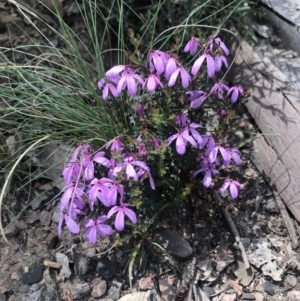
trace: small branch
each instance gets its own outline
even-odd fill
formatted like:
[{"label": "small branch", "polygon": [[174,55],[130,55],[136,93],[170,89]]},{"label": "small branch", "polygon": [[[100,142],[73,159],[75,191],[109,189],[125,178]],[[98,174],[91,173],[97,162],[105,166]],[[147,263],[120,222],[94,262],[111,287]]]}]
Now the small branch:
[{"label": "small branch", "polygon": [[[224,208],[222,208],[222,213],[224,217],[228,223],[229,226],[233,235],[234,235],[236,242],[241,252],[242,256],[246,269],[249,269],[250,267],[250,266],[246,252],[244,247],[242,243],[237,229],[233,221],[229,212]],[[213,196],[217,202],[222,202],[221,198],[219,194],[215,189],[213,192]]]}]

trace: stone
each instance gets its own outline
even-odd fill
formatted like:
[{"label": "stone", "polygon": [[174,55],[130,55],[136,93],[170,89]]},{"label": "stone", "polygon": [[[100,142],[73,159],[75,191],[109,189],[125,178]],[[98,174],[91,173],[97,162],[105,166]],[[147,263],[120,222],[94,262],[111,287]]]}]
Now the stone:
[{"label": "stone", "polygon": [[243,293],[241,299],[244,300],[255,300],[255,296],[251,293]]},{"label": "stone", "polygon": [[287,275],[284,280],[285,285],[287,285],[289,287],[295,287],[297,284],[297,278],[295,276],[291,275]]},{"label": "stone", "polygon": [[245,288],[246,287],[250,284],[253,279],[254,275],[252,267],[250,265],[250,267],[247,271],[245,264],[242,260],[242,258],[237,258],[236,263],[237,261],[237,268],[234,272],[234,273],[237,277],[237,279],[241,285],[242,284]]},{"label": "stone", "polygon": [[279,210],[276,203],[275,198],[271,197],[272,198],[267,199],[265,207],[266,210],[271,213],[279,213]]},{"label": "stone", "polygon": [[90,260],[85,256],[79,253],[76,253],[76,251],[73,255],[74,267],[76,277],[77,276],[85,275],[89,268],[89,264]]},{"label": "stone", "polygon": [[264,283],[263,287],[265,292],[266,292],[270,295],[274,295],[274,285],[270,282],[268,281]]},{"label": "stone", "polygon": [[56,222],[57,223],[58,223],[62,214],[62,212],[60,210],[60,203],[58,203],[56,207],[55,207],[53,212],[52,221]]},{"label": "stone", "polygon": [[148,301],[151,293],[151,291],[149,290],[145,292],[135,292],[131,294],[128,294],[119,299],[118,301]]},{"label": "stone", "polygon": [[86,283],[79,283],[81,284],[77,284],[77,285],[70,289],[72,298],[75,300],[80,300],[90,292],[90,286]]},{"label": "stone", "polygon": [[245,171],[245,175],[249,177],[253,176],[254,172],[254,169],[252,168],[247,168]]},{"label": "stone", "polygon": [[145,290],[154,288],[154,283],[151,276],[146,276],[148,277],[142,277],[139,281],[139,286],[141,290]]},{"label": "stone", "polygon": [[61,253],[56,253],[55,256],[57,262],[62,264],[62,267],[59,274],[59,276],[63,281],[65,278],[69,278],[71,275],[71,271],[69,267],[69,260],[67,256],[65,254]]},{"label": "stone", "polygon": [[95,285],[92,290],[91,295],[94,298],[99,298],[101,297],[106,293],[107,289],[107,282],[104,280],[99,280]]},{"label": "stone", "polygon": [[52,212],[50,212],[45,210],[40,213],[39,217],[41,224],[45,226],[49,226],[51,222],[52,216]]},{"label": "stone", "polygon": [[159,229],[155,234],[154,238],[155,242],[159,244],[167,250],[170,254],[180,258],[185,258],[190,256],[193,252],[193,250],[189,243],[181,236],[175,231],[174,230],[166,229]]},{"label": "stone", "polygon": [[116,263],[112,262],[106,258],[103,258],[98,261],[96,268],[96,270],[102,278],[106,280],[110,280],[115,274],[116,273],[117,265]]},{"label": "stone", "polygon": [[264,301],[265,299],[262,293],[258,292],[253,292],[254,297],[255,295],[255,300],[258,301]]},{"label": "stone", "polygon": [[113,300],[118,300],[120,297],[120,289],[118,287],[112,286],[111,286],[108,291],[108,293],[109,297]]},{"label": "stone", "polygon": [[294,291],[290,291],[287,293],[288,299],[290,301],[300,301],[300,291],[292,290]]},{"label": "stone", "polygon": [[23,273],[22,279],[24,284],[28,284],[29,285],[40,282],[42,280],[43,276],[44,266],[39,266],[35,268],[24,274]]},{"label": "stone", "polygon": [[54,236],[49,242],[48,244],[48,248],[51,249],[55,249],[59,241],[59,237],[58,236]]},{"label": "stone", "polygon": [[176,292],[176,288],[165,279],[159,279],[158,281],[159,287],[159,291],[160,289],[162,299],[166,301],[171,301],[175,300]]},{"label": "stone", "polygon": [[21,293],[28,293],[30,290],[30,286],[26,284],[21,284],[18,289],[18,292]]},{"label": "stone", "polygon": [[54,289],[54,287],[46,285],[44,285],[38,290],[33,292],[26,301],[60,301],[59,293]]},{"label": "stone", "polygon": [[0,301],[6,301],[6,295],[1,293],[0,296]]}]

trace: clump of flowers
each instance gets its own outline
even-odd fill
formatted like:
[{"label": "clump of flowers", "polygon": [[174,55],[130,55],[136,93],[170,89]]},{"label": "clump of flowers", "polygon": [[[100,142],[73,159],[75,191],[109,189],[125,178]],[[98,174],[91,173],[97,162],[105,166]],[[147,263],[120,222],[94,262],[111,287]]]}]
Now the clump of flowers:
[{"label": "clump of flowers", "polygon": [[[62,173],[66,187],[61,199],[61,218],[59,222],[59,234],[64,222],[72,233],[79,233],[80,229],[77,219],[80,215],[85,217],[86,239],[92,244],[96,243],[98,236],[107,237],[117,231],[124,231],[127,222],[134,224],[148,211],[154,210],[164,202],[187,200],[199,191],[199,180],[203,185],[203,189],[217,189],[222,193],[229,188],[232,198],[236,199],[243,185],[229,176],[227,168],[230,164],[242,164],[239,151],[227,143],[232,108],[239,104],[240,100],[247,97],[247,92],[239,85],[231,87],[217,80],[217,73],[228,66],[227,58],[229,50],[219,37],[210,39],[204,43],[200,43],[200,38],[192,37],[185,47],[183,56],[196,56],[189,66],[178,54],[171,51],[150,50],[147,57],[138,56],[131,60],[132,64],[115,66],[106,72],[105,77],[99,80],[98,88],[106,105],[117,107],[115,113],[120,115],[120,119],[125,118],[130,129],[109,141],[101,151],[97,151],[89,144],[78,145]],[[206,126],[209,119],[206,113],[210,108],[220,115],[213,131],[208,132]]]}]

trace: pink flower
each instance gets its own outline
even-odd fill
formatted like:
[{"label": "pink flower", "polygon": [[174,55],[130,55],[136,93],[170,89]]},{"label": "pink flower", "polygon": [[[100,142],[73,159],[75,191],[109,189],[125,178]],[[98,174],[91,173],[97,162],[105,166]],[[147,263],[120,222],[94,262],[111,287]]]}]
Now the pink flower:
[{"label": "pink flower", "polygon": [[161,51],[157,50],[155,50],[150,52],[149,59],[150,68],[151,72],[154,72],[156,69],[156,74],[159,75],[161,75],[165,70],[165,62],[164,64],[165,57],[165,53]]},{"label": "pink flower", "polygon": [[194,172],[194,176],[195,176],[201,172],[205,172],[205,175],[203,179],[203,185],[206,187],[210,187],[212,180],[212,175],[214,175],[218,173],[218,170],[215,169],[215,164],[207,163],[203,162],[202,167]]},{"label": "pink flower", "polygon": [[229,94],[232,93],[231,96],[231,102],[234,103],[236,102],[239,96],[239,95],[244,93],[244,90],[242,86],[238,85],[233,87],[232,87],[228,90],[227,95],[231,95]]},{"label": "pink flower", "polygon": [[113,139],[106,144],[106,149],[108,149],[110,147],[112,151],[114,150],[119,153],[120,152],[122,151],[123,145],[122,141],[118,138],[120,137],[117,137]]},{"label": "pink flower", "polygon": [[66,224],[68,228],[71,233],[78,234],[80,231],[80,229],[77,223],[70,217],[68,212],[66,211],[64,211],[61,215],[60,220],[59,218],[58,229],[58,235],[61,235],[63,221],[65,221]]},{"label": "pink flower", "polygon": [[213,163],[216,161],[218,152],[220,152],[223,159],[224,165],[226,164],[224,163],[231,159],[228,158],[230,158],[225,148],[218,144],[214,144],[213,147],[211,144],[210,146],[206,152],[206,154],[208,158],[209,163]]},{"label": "pink flower", "polygon": [[184,49],[184,53],[185,52],[191,51],[190,52],[191,55],[195,55],[197,52],[200,45],[199,43],[199,39],[194,37],[191,38],[191,39],[186,45]]},{"label": "pink flower", "polygon": [[109,163],[109,160],[103,156],[106,154],[103,152],[99,152],[92,156],[89,156],[87,165],[86,166],[84,170],[84,176],[85,180],[89,181],[93,179],[94,177],[94,162],[95,162],[102,165],[106,167],[108,167]]},{"label": "pink flower", "polygon": [[183,88],[187,88],[189,85],[191,78],[191,77],[187,71],[181,66],[180,66],[172,73],[169,79],[168,86],[171,87],[175,85],[177,78],[180,72],[182,84]]},{"label": "pink flower", "polygon": [[206,99],[208,95],[209,94],[203,91],[188,91],[190,92],[186,92],[186,94],[190,95],[190,99],[191,103],[190,104],[191,108],[197,108],[202,105],[205,99]]},{"label": "pink flower", "polygon": [[226,192],[225,191],[228,187],[229,185],[230,189],[230,192],[233,199],[236,199],[238,196],[238,191],[241,189],[243,189],[243,185],[241,184],[237,181],[230,179],[226,179],[222,186],[219,190],[220,193]]},{"label": "pink flower", "polygon": [[141,104],[139,104],[137,108],[137,112],[138,116],[142,116],[144,113],[144,106]]},{"label": "pink flower", "polygon": [[73,202],[75,198],[79,200],[80,202],[84,202],[84,200],[86,197],[86,195],[84,191],[83,190],[83,185],[82,183],[78,183],[75,185],[74,183],[70,183],[67,187],[60,200],[60,210],[62,211],[67,207]]},{"label": "pink flower", "polygon": [[108,98],[109,90],[111,93],[114,97],[118,97],[120,95],[117,90],[115,86],[111,83],[109,82],[108,81],[104,87],[102,94],[103,99],[105,100]]},{"label": "pink flower", "polygon": [[215,71],[218,72],[221,70],[222,66],[223,63],[226,67],[227,69],[228,67],[228,63],[226,57],[222,55],[220,56],[221,55],[217,55],[215,58]]},{"label": "pink flower", "polygon": [[84,227],[88,228],[85,235],[86,240],[90,242],[91,244],[95,244],[97,240],[97,233],[102,237],[104,238],[108,236],[113,234],[113,230],[111,226],[103,224],[103,222],[107,220],[107,216],[99,216],[95,221],[91,219],[89,219],[85,222]]},{"label": "pink flower", "polygon": [[167,78],[168,82],[172,74],[176,71],[178,65],[179,65],[178,61],[175,58],[171,57],[167,60],[166,64],[165,73],[166,80]]},{"label": "pink flower", "polygon": [[223,50],[226,55],[229,55],[229,51],[225,44],[222,42],[220,38],[216,38],[214,39],[213,39],[215,43],[216,44]]},{"label": "pink flower", "polygon": [[114,214],[117,213],[115,221],[115,227],[118,231],[122,231],[124,228],[124,223],[125,215],[130,219],[133,224],[136,224],[137,222],[137,218],[135,212],[128,208],[126,208],[132,205],[125,203],[123,203],[119,206],[115,206],[111,208],[107,215],[108,219],[109,218]]},{"label": "pink flower", "polygon": [[186,149],[187,142],[189,142],[195,147],[197,147],[197,144],[194,139],[190,136],[189,136],[187,128],[182,131],[178,132],[178,133],[171,136],[166,140],[168,141],[167,146],[169,146],[176,138],[176,149],[178,154],[182,155],[185,153]]},{"label": "pink flower", "polygon": [[107,178],[103,178],[99,179],[95,178],[91,182],[87,190],[87,192],[90,202],[90,207],[93,212],[94,208],[94,204],[97,200],[97,199],[101,200],[102,204],[107,207],[110,207],[111,205],[107,200],[106,196],[108,195],[109,191],[109,190],[106,184],[111,182],[113,181]]},{"label": "pink flower", "polygon": [[142,86],[144,85],[144,81],[143,80],[139,75],[135,74],[133,70],[128,67],[125,67],[125,68],[118,83],[117,88],[118,93],[120,94],[122,90],[123,90],[127,87],[129,95],[135,96],[137,93],[137,82]]},{"label": "pink flower", "polygon": [[214,77],[216,69],[214,58],[208,53],[206,52],[202,55],[194,62],[191,72],[194,75],[196,75],[201,67],[204,61],[205,59],[207,63],[207,69],[208,75],[210,78]]},{"label": "pink flower", "polygon": [[210,92],[212,94],[216,93],[218,94],[218,98],[221,100],[223,100],[225,95],[226,95],[229,89],[229,87],[222,83],[215,83]]},{"label": "pink flower", "polygon": [[191,133],[191,134],[195,140],[196,140],[199,145],[201,145],[203,141],[202,137],[201,136],[198,131],[196,131],[197,128],[202,127],[200,124],[192,123],[186,126],[186,127]]},{"label": "pink flower", "polygon": [[147,83],[147,88],[150,93],[154,92],[157,88],[159,85],[162,89],[163,87],[163,86],[159,78],[159,77],[154,74],[150,74],[143,85],[143,87],[144,89]]},{"label": "pink flower", "polygon": [[187,115],[183,114],[177,114],[175,118],[175,120],[176,124],[181,125],[179,126],[184,127],[186,124],[188,120]]},{"label": "pink flower", "polygon": [[161,139],[157,138],[152,138],[149,142],[150,145],[154,147],[154,149],[156,149],[160,147],[163,141]]},{"label": "pink flower", "polygon": [[238,149],[234,148],[226,148],[226,151],[228,155],[228,160],[226,161],[224,161],[224,165],[227,166],[229,166],[231,157],[237,165],[240,165],[242,163]]}]

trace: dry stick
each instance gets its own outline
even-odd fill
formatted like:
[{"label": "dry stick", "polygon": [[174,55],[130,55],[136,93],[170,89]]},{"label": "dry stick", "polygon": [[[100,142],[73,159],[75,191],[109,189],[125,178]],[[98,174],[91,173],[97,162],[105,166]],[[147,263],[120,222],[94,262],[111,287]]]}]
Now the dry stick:
[{"label": "dry stick", "polygon": [[[244,247],[242,243],[237,229],[228,211],[224,208],[222,208],[222,213],[228,223],[229,226],[234,236],[242,255],[242,256],[246,269],[249,269],[250,267],[250,266],[246,252]],[[218,202],[222,202],[221,198],[219,194],[216,190],[213,190],[213,196]]]},{"label": "dry stick", "polygon": [[293,222],[288,212],[287,212],[285,204],[283,202],[276,192],[274,192],[274,196],[278,207],[282,216],[286,227],[289,233],[291,240],[293,249],[297,248],[299,244],[296,232],[294,228]]}]

